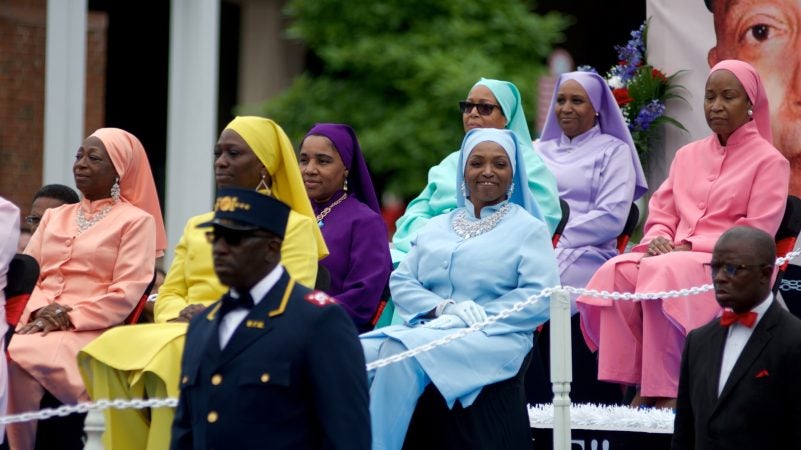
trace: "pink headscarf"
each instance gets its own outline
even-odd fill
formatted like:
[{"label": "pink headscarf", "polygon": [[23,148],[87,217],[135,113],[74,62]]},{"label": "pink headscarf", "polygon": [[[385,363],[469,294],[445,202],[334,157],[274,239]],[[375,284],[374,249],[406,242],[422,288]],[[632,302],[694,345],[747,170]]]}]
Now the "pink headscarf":
[{"label": "pink headscarf", "polygon": [[147,156],[142,144],[135,136],[128,132],[117,128],[102,128],[97,130],[91,135],[100,139],[103,143],[115,169],[119,175],[120,197],[127,202],[151,214],[156,224],[156,244],[157,256],[163,256],[167,246],[167,239],[156,188]]},{"label": "pink headscarf", "polygon": [[737,60],[723,60],[710,69],[710,75],[718,70],[728,70],[737,78],[745,90],[752,104],[753,119],[756,123],[758,131],[763,138],[772,144],[772,134],[770,120],[770,114],[767,94],[764,86],[756,70],[749,64],[745,62]]}]

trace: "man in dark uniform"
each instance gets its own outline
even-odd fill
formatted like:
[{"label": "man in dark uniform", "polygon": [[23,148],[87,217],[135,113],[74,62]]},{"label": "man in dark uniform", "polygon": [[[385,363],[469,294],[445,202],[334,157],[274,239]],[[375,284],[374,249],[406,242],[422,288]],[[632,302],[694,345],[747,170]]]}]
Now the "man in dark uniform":
[{"label": "man in dark uniform", "polygon": [[771,290],[775,256],[774,239],[762,230],[741,226],[725,232],[715,245],[710,264],[716,299],[724,310],[721,318],[689,333],[683,354],[672,445],[673,450],[729,450],[750,449],[771,450],[798,449],[801,445],[801,340],[801,322],[774,300]]},{"label": "man in dark uniform", "polygon": [[334,299],[319,291],[313,291],[296,283],[279,263],[281,245],[290,208],[279,201],[251,190],[223,189],[218,194],[213,221],[200,226],[213,227],[208,236],[213,243],[214,266],[219,279],[231,289],[222,299],[194,318],[189,326],[182,364],[181,391],[172,431],[171,449],[321,449],[368,450],[370,446],[369,398],[364,356],[352,321]]}]

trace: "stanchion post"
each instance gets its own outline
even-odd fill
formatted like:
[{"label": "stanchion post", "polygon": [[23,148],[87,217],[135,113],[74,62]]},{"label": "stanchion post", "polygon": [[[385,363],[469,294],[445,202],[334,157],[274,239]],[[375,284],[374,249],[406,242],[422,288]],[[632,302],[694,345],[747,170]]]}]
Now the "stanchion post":
[{"label": "stanchion post", "polygon": [[551,381],[554,394],[553,405],[554,416],[553,427],[553,450],[570,450],[571,446],[570,410],[571,401],[569,395],[572,379],[571,318],[570,305],[570,294],[562,288],[556,288],[551,296],[550,309],[550,349]]}]

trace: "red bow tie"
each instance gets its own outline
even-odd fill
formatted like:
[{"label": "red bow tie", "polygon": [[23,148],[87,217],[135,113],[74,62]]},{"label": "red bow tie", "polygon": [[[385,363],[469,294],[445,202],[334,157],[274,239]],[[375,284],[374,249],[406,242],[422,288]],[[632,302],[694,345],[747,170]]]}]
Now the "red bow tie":
[{"label": "red bow tie", "polygon": [[756,312],[751,311],[742,313],[737,313],[731,310],[724,310],[720,320],[720,324],[725,327],[727,327],[737,322],[749,328],[753,327],[756,322],[758,316]]}]

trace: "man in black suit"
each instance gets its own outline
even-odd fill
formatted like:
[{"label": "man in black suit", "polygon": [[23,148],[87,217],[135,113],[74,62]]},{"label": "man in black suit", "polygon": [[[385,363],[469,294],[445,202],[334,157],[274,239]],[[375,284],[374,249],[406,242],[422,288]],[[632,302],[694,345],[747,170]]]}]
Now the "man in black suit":
[{"label": "man in black suit", "polygon": [[775,245],[772,237],[760,230],[747,227],[735,227],[721,236],[714,249],[710,265],[717,301],[724,309],[723,317],[689,333],[683,354],[672,445],[673,450],[696,449],[757,449],[761,450],[801,448],[801,325],[801,321],[781,307],[773,298],[771,290],[775,256]]},{"label": "man in black suit", "polygon": [[171,449],[320,449],[369,450],[371,442],[367,380],[363,352],[353,323],[337,302],[320,291],[313,291],[296,283],[279,263],[281,243],[290,209],[277,200],[250,190],[224,189],[219,192],[213,221],[200,226],[214,226],[208,235],[213,244],[214,268],[221,282],[231,288],[222,299],[194,318],[189,326],[183,358],[180,397],[172,430]]}]

